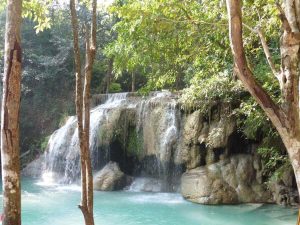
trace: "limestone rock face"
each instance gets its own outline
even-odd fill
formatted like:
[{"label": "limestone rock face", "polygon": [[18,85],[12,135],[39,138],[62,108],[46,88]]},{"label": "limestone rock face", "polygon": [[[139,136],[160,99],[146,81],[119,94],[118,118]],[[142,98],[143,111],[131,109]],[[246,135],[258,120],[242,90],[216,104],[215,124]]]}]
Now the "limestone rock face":
[{"label": "limestone rock face", "polygon": [[[295,186],[293,171],[283,175],[283,179],[271,185],[270,189],[272,194],[264,188],[266,179],[262,174],[261,162],[256,156],[259,143],[253,140],[246,139],[238,129],[235,114],[233,113],[234,105],[230,103],[220,103],[213,105],[206,114],[199,110],[189,111],[182,108],[179,100],[180,94],[164,91],[150,93],[149,96],[142,96],[131,93],[122,93],[96,96],[93,103],[96,107],[91,110],[91,120],[90,149],[93,169],[105,167],[94,176],[94,185],[96,190],[110,191],[123,189],[131,180],[126,174],[140,178],[133,182],[132,189],[144,191],[177,191],[181,180],[182,195],[188,200],[199,203],[208,204],[226,204],[250,202],[276,202],[280,204],[293,204],[296,200]],[[68,118],[66,124],[52,134],[44,155],[31,163],[22,171],[25,176],[39,177],[43,169],[57,176],[57,183],[63,182],[67,183],[74,182],[80,177],[80,156],[78,136],[76,132],[77,125],[75,116]]]},{"label": "limestone rock face", "polygon": [[256,170],[254,165],[257,160],[254,156],[244,154],[240,154],[207,166],[202,166],[184,173],[181,180],[181,192],[184,198],[193,202],[204,204],[231,204],[256,202],[272,202],[271,194],[260,181],[257,177],[259,178],[260,171]]},{"label": "limestone rock face", "polygon": [[96,121],[99,122],[98,133],[98,139],[97,144],[100,145],[99,147],[109,146],[113,141],[116,136],[120,136],[124,133],[124,129],[126,130],[131,123],[136,123],[134,122],[135,118],[135,112],[133,109],[129,108],[117,107],[119,108],[115,108],[112,110],[108,110],[104,113],[106,113],[106,120]]},{"label": "limestone rock face", "polygon": [[219,108],[211,113],[211,118],[208,119],[203,116],[199,110],[182,117],[181,126],[181,134],[178,148],[175,156],[175,162],[178,164],[183,164],[190,170],[200,166],[212,164],[222,159],[225,159],[231,152],[231,146],[229,145],[230,139],[233,133],[236,132],[236,119],[226,111],[227,109],[226,105],[220,105]]},{"label": "limestone rock face", "polygon": [[200,134],[200,132],[203,126],[202,119],[202,117],[200,111],[196,111],[191,114],[187,115],[182,119],[183,121],[182,133],[180,143],[179,150],[176,155],[175,160],[176,163],[179,164],[185,163],[188,168],[190,169],[195,168],[200,165],[200,164],[203,159],[201,149],[199,146],[198,138]]},{"label": "limestone rock face", "polygon": [[94,175],[94,190],[105,191],[110,191],[121,190],[131,182],[131,179],[121,171],[117,163],[115,162],[109,162],[104,168]]},{"label": "limestone rock face", "polygon": [[269,186],[272,192],[274,201],[278,204],[286,206],[287,205],[297,205],[299,201],[299,196],[295,188],[296,184],[296,183],[293,170],[291,167],[284,171],[281,177],[283,177],[282,178],[276,181],[271,182]]},{"label": "limestone rock face", "polygon": [[139,107],[139,113],[138,130],[142,133],[143,137],[143,156],[156,156],[159,161],[163,163],[170,161],[172,153],[176,147],[178,136],[178,128],[179,112],[176,108],[176,102],[170,95],[166,95],[162,98],[154,97],[146,101],[141,105]]},{"label": "limestone rock face", "polygon": [[184,174],[182,177],[181,191],[183,196],[188,200],[198,203],[203,204],[226,204],[237,203],[238,199],[237,194],[233,188],[228,185],[229,184],[220,179],[215,179],[209,175],[207,168],[203,167],[199,167],[189,172]]},{"label": "limestone rock face", "polygon": [[228,141],[228,137],[232,134],[235,129],[236,125],[236,123],[233,117],[229,117],[228,115],[223,115],[222,117],[221,115],[219,120],[214,120],[209,124],[209,128],[207,136],[207,139],[204,139],[207,144],[212,148],[223,148],[227,146]]}]

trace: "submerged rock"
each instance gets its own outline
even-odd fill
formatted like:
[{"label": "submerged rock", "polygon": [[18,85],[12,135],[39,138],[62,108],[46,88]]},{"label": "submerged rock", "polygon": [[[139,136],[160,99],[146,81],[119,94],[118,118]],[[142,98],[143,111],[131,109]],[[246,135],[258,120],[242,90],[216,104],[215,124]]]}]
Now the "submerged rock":
[{"label": "submerged rock", "polygon": [[111,191],[120,190],[127,186],[132,182],[132,178],[123,173],[120,169],[118,164],[115,162],[109,162],[104,168],[94,175],[94,190],[107,191]]},{"label": "submerged rock", "polygon": [[249,203],[272,202],[272,197],[270,192],[266,188],[259,178],[260,171],[255,168],[255,166],[257,159],[253,156],[244,154],[240,154],[207,166],[199,167],[183,174],[181,181],[181,192],[184,198],[193,202],[204,204],[226,204]]}]

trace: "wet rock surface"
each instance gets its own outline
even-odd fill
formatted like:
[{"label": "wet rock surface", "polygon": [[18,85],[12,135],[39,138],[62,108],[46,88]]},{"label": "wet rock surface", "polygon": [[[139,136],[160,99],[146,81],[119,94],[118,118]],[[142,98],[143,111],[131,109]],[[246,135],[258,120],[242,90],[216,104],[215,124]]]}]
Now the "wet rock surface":
[{"label": "wet rock surface", "polygon": [[127,186],[132,182],[132,178],[123,173],[120,169],[118,164],[115,162],[109,162],[105,167],[94,175],[94,179],[93,182],[94,186],[94,190],[103,191],[113,191],[120,190]]},{"label": "wet rock surface", "polygon": [[204,204],[229,204],[246,203],[273,202],[271,193],[264,184],[261,183],[260,175],[260,171],[256,169],[254,164],[256,163],[257,159],[250,155],[239,154],[210,165],[208,166],[202,166],[184,173],[181,180],[181,192],[184,198],[193,202]]},{"label": "wet rock surface", "polygon": [[299,201],[299,196],[297,190],[295,189],[296,183],[293,170],[291,167],[285,170],[282,175],[280,179],[273,181],[272,180],[269,184],[270,190],[271,190],[273,195],[273,199],[277,204],[286,206],[291,205],[298,205]]},{"label": "wet rock surface", "polygon": [[[102,170],[95,175],[95,187],[99,190],[119,190],[128,185],[128,176],[150,179],[136,182],[141,191],[157,191],[168,192],[177,191],[181,183],[182,194],[188,200],[199,203],[208,204],[228,204],[248,202],[276,202],[280,204],[292,204],[298,200],[295,193],[295,184],[290,180],[293,175],[284,175],[285,179],[269,187],[270,191],[266,190],[260,161],[256,155],[258,144],[245,138],[237,129],[236,119],[229,104],[220,104],[213,107],[207,115],[203,115],[199,110],[191,111],[186,111],[181,108],[178,102],[178,95],[164,91],[152,93],[148,96],[144,97],[134,94],[124,93],[102,96],[97,99],[102,103],[91,110],[91,126],[90,147],[93,169],[97,171]],[[62,180],[57,182],[75,183],[80,177],[80,159],[75,116],[69,118],[65,125],[53,133],[49,141],[45,154],[24,169],[23,173],[30,176],[38,177],[42,171],[41,162],[45,164],[45,171],[61,176]]]}]

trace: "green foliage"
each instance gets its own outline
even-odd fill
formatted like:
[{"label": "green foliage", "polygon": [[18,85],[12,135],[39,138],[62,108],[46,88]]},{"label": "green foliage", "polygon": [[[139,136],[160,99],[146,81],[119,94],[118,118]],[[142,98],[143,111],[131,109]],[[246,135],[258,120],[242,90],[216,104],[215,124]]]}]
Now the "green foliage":
[{"label": "green foliage", "polygon": [[[275,152],[284,147],[268,143],[268,140],[280,139],[278,134],[257,103],[246,93],[241,84],[233,78],[232,63],[228,38],[223,38],[228,36],[228,21],[224,1],[206,0],[200,2],[196,0],[181,1],[177,0],[168,1],[152,0],[141,1],[137,0],[128,0],[126,1],[118,2],[111,8],[111,12],[119,19],[114,28],[118,35],[117,39],[105,48],[105,53],[110,57],[114,57],[114,70],[118,77],[127,76],[132,71],[138,71],[139,75],[146,78],[147,84],[139,89],[139,93],[146,94],[150,91],[164,88],[173,89],[183,89],[180,101],[184,109],[200,109],[203,114],[208,113],[213,106],[222,102],[229,102],[237,108],[233,112],[237,119],[239,128],[249,140],[263,141],[261,152],[265,160],[267,176],[277,173],[284,163],[286,157],[285,152]],[[280,102],[280,95],[278,83],[267,63],[258,35],[246,27],[254,28],[259,27],[264,33],[270,49],[276,67],[279,68],[280,58],[279,42],[280,32],[280,21],[277,15],[278,11],[274,0],[243,1],[243,18],[246,25],[244,29],[244,43],[249,63],[257,79],[276,102]],[[274,152],[274,158],[270,157]]]},{"label": "green foliage", "polygon": [[248,139],[252,139],[255,140],[259,139],[263,136],[271,136],[275,135],[276,132],[274,128],[271,123],[262,110],[258,105],[252,98],[248,98],[248,99],[241,103],[240,107],[238,109],[234,110],[238,117],[238,124],[239,128],[245,135]]},{"label": "green foliage", "polygon": [[[75,113],[74,104],[74,79],[72,35],[71,30],[69,8],[62,8],[52,7],[48,1],[35,0],[33,1],[23,1],[26,7],[31,9],[25,9],[26,16],[32,19],[23,19],[22,34],[22,46],[24,53],[22,81],[22,94],[20,122],[21,136],[21,147],[23,152],[31,149],[40,148],[40,140],[49,135],[61,125],[62,119]],[[112,21],[106,12],[99,11],[97,36],[99,45],[98,48],[92,82],[93,93],[99,93],[99,87],[107,71],[107,58],[101,53],[106,44],[112,41],[114,37],[110,30]],[[38,33],[35,32],[39,23],[51,14],[51,28]],[[4,40],[5,18],[5,13],[0,13],[0,39]],[[79,9],[79,14],[80,18],[85,18],[89,16],[83,9]],[[4,45],[4,41],[0,41],[0,57],[3,53]],[[2,71],[3,60],[0,60],[0,67]],[[84,37],[84,32],[80,29],[80,35]],[[83,50],[84,44],[83,42],[79,44]],[[42,18],[43,15],[47,16]]]},{"label": "green foliage", "polygon": [[[37,33],[44,30],[45,29],[49,29],[51,26],[49,14],[49,9],[53,2],[53,0],[25,0],[22,2],[23,10],[22,8],[23,17],[34,21],[36,24],[35,28]],[[4,0],[0,2],[0,13],[1,15],[4,11],[7,3],[6,0]]]},{"label": "green foliage", "polygon": [[270,180],[279,180],[287,169],[289,169],[291,166],[288,156],[288,155],[282,153],[278,148],[272,147],[262,147],[258,149],[258,153],[261,157],[263,162],[263,175],[270,178],[268,179]]},{"label": "green foliage", "polygon": [[52,2],[52,0],[27,0],[23,1],[23,17],[26,18],[33,20],[36,24],[35,29],[37,34],[45,29],[49,29],[51,26],[49,14],[49,8]]},{"label": "green foliage", "polygon": [[[280,137],[261,109],[233,76],[233,68],[228,37],[228,20],[224,1],[214,0],[172,0],[168,1],[156,0],[119,0],[110,9],[110,13],[98,11],[97,50],[96,61],[93,70],[92,93],[99,93],[106,89],[107,83],[105,79],[108,73],[110,62],[113,61],[114,78],[109,88],[111,92],[130,91],[132,73],[135,74],[136,88],[142,94],[161,89],[183,89],[180,101],[185,109],[199,109],[205,114],[215,105],[221,102],[231,103],[237,108],[234,112],[237,119],[239,128],[247,138],[262,142],[259,152],[264,162],[265,175],[278,177],[289,164],[285,152],[278,149],[285,149],[279,144],[274,144],[274,140]],[[23,150],[44,147],[46,143],[45,137],[60,125],[60,119],[74,113],[73,97],[74,93],[74,81],[70,19],[69,9],[52,7],[52,0],[24,0],[24,21],[22,33],[24,54],[24,68],[22,84],[21,141]],[[280,32],[280,21],[277,15],[275,0],[247,0],[242,2],[244,23],[251,28],[261,27],[266,37],[276,67],[279,68],[280,60],[279,40]],[[247,56],[250,66],[256,77],[276,102],[280,102],[278,83],[268,66],[258,35],[245,27],[243,35]],[[87,21],[90,15],[87,9],[90,5],[90,0],[84,0],[78,9],[79,21]],[[135,133],[129,131],[128,150],[136,151],[140,143]],[[3,12],[0,18],[0,39],[4,38],[5,17]],[[3,40],[0,44],[0,57],[3,57]],[[0,12],[5,8],[5,1],[0,2]],[[84,38],[84,30],[80,29],[79,34]],[[85,48],[82,41],[80,47]]]},{"label": "green foliage", "polygon": [[[37,23],[28,19],[23,19],[22,32],[23,63],[22,86],[22,96],[20,118],[21,148],[22,152],[29,150],[40,149],[40,144],[43,139],[57,129],[62,114],[74,114],[73,97],[73,65],[70,27],[69,22],[68,11],[58,10],[52,12],[52,20],[53,24],[51,28],[37,34],[35,33]],[[0,38],[4,40],[5,15],[3,12],[0,16],[1,33]],[[0,47],[3,51],[3,41],[0,41]],[[2,71],[2,60],[0,66]]]},{"label": "green foliage", "polygon": [[[27,20],[23,26],[24,60],[24,65],[21,110],[21,145],[23,150],[30,149],[40,148],[40,143],[35,144],[37,140],[42,139],[50,134],[62,124],[64,118],[75,113],[74,108],[74,80],[71,38],[70,33],[65,31],[70,31],[68,20],[65,19],[58,23],[54,23],[51,29],[37,35],[33,32],[33,24]],[[62,16],[59,12],[57,16]]]},{"label": "green foliage", "polygon": [[143,142],[142,137],[141,139],[136,131],[136,129],[130,129],[128,135],[127,149],[127,153],[132,156],[139,156],[140,152],[141,153]]},{"label": "green foliage", "polygon": [[[165,88],[178,89],[188,85],[191,78],[197,71],[203,71],[209,67],[216,73],[224,69],[224,65],[220,59],[231,60],[227,53],[226,45],[229,45],[228,40],[223,38],[227,33],[226,29],[223,29],[224,13],[225,6],[220,8],[218,1],[204,1],[200,4],[197,0],[181,1],[177,0],[169,1],[149,0],[145,1],[133,0],[123,2],[125,4],[118,4],[111,8],[111,12],[115,14],[119,19],[119,21],[114,28],[118,34],[118,39],[106,48],[106,54],[114,57],[114,69],[117,74],[122,75],[124,71],[130,72],[134,70],[147,77],[147,89],[155,90]],[[213,29],[220,31],[217,34],[209,32]],[[210,13],[207,13],[210,7]]]},{"label": "green foliage", "polygon": [[6,5],[6,1],[1,1],[0,4],[0,12],[1,14],[4,10]]},{"label": "green foliage", "polygon": [[221,102],[233,103],[240,101],[241,95],[244,91],[241,85],[241,83],[234,80],[229,76],[228,72],[224,72],[204,78],[203,74],[198,74],[192,79],[191,84],[189,88],[184,89],[180,101],[184,109],[191,109],[195,108],[199,109],[203,113],[208,113],[211,107]]},{"label": "green foliage", "polygon": [[117,83],[113,82],[115,83],[111,83],[109,88],[109,92],[111,93],[115,93],[120,92],[122,91],[121,84]]},{"label": "green foliage", "polygon": [[92,70],[93,75],[92,79],[93,81],[91,84],[91,94],[95,94],[102,93],[104,92],[106,83],[105,84],[105,79],[107,68],[107,62],[102,60],[96,60],[93,66],[93,72]]},{"label": "green foliage", "polygon": [[41,141],[40,146],[41,151],[45,151],[48,145],[48,142],[50,138],[50,136],[46,136],[48,137],[44,137]]}]

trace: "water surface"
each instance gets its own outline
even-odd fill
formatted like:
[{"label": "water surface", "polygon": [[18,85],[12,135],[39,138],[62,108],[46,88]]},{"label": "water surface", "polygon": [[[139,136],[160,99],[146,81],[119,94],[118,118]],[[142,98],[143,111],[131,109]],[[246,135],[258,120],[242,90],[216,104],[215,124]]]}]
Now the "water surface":
[{"label": "water surface", "polygon": [[[252,204],[229,206],[205,206],[191,203],[184,200],[179,194],[169,193],[147,193],[127,192],[124,191],[120,192],[95,192],[95,219],[96,225],[197,225],[295,225],[297,210],[292,208],[287,208],[274,205]],[[39,185],[34,180],[28,179],[24,179],[23,183],[22,200],[22,213],[23,225],[84,225],[81,212],[77,207],[80,199],[80,187],[75,185],[65,186],[57,186],[47,187]]]}]

